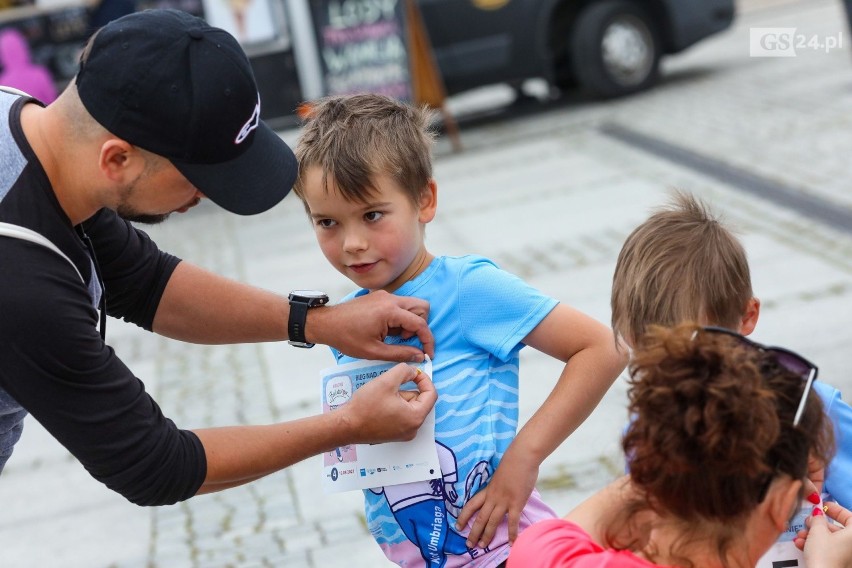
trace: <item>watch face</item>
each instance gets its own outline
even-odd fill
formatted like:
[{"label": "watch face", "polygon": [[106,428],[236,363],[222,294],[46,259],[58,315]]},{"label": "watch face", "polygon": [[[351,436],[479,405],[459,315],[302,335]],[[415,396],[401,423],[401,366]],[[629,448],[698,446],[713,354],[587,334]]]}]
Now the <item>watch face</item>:
[{"label": "watch face", "polygon": [[318,290],[313,290],[310,289],[306,290],[294,290],[290,292],[290,296],[299,296],[309,298],[314,298],[323,297],[327,295],[323,292]]}]

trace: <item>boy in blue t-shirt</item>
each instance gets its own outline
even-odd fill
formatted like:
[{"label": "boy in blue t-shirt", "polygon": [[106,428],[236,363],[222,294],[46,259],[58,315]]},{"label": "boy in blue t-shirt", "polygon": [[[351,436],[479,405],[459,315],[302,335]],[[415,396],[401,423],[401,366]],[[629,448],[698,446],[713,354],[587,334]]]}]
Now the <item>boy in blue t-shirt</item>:
[{"label": "boy in blue t-shirt", "polygon": [[[361,288],[346,299],[380,290],[430,301],[429,325],[437,341],[432,376],[438,395],[435,431],[442,476],[435,480],[365,490],[368,527],[388,558],[402,566],[501,566],[517,533],[537,520],[556,517],[534,489],[540,464],[589,415],[626,364],[626,351],[618,351],[611,329],[580,312],[545,295],[482,256],[433,256],[424,245],[425,225],[436,216],[438,186],[432,177],[430,113],[379,95],[367,94],[323,99],[311,107],[296,150],[301,170],[295,189],[310,216],[321,250],[332,265]],[[550,396],[517,434],[519,353],[525,344],[567,363]],[[353,360],[335,351],[339,364]]]},{"label": "boy in blue t-shirt", "polygon": [[[753,295],[748,261],[742,245],[730,231],[713,216],[705,204],[685,193],[676,193],[671,205],[654,213],[628,236],[619,255],[614,274],[611,298],[612,328],[629,345],[635,345],[650,325],[674,326],[683,320],[724,327],[745,335],[752,333],[758,321],[761,303]],[[818,378],[813,385],[834,425],[837,453],[825,469],[811,472],[811,481],[847,509],[852,506],[852,408],[842,400],[840,391]],[[807,496],[817,504],[819,496]]]}]

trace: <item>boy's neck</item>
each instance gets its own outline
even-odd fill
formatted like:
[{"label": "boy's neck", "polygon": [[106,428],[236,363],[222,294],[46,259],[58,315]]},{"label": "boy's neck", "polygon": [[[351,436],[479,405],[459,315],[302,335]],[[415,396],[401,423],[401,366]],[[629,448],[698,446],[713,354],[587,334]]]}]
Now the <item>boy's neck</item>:
[{"label": "boy's neck", "polygon": [[429,265],[435,257],[424,248],[419,251],[419,252],[403,273],[392,282],[382,288],[384,290],[390,293],[393,293],[406,283],[414,279],[426,270]]}]

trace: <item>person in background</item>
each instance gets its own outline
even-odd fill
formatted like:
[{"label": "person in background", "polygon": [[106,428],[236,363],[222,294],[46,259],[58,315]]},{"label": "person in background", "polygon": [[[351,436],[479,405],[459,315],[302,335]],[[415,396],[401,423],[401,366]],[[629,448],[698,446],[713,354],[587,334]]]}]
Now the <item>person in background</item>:
[{"label": "person in background", "polygon": [[57,90],[50,72],[46,67],[33,62],[27,40],[21,32],[14,28],[9,27],[0,30],[0,85],[14,88],[24,92],[45,104],[49,104],[57,98]]},{"label": "person in background", "polygon": [[[651,325],[672,326],[684,321],[696,321],[702,324],[721,326],[748,336],[755,330],[760,314],[760,302],[753,292],[747,255],[740,241],[711,211],[705,203],[684,192],[677,192],[669,205],[655,212],[628,236],[619,255],[614,273],[611,297],[612,330],[629,345],[634,345]],[[840,391],[826,382],[819,381],[813,384],[835,428],[837,452],[826,469],[816,468],[811,474],[818,491],[824,491],[846,508],[852,506],[852,408],[842,400]]]}]

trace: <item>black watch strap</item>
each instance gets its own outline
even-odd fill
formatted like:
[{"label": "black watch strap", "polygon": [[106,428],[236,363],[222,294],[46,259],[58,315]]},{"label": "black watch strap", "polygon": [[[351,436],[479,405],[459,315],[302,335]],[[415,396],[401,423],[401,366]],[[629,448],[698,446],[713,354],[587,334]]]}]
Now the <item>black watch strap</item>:
[{"label": "black watch strap", "polygon": [[308,308],[308,304],[301,302],[290,302],[290,310],[288,322],[288,337],[291,344],[303,347],[311,347],[315,344],[307,343],[305,335],[305,326]]},{"label": "black watch strap", "polygon": [[325,305],[329,300],[328,296],[323,292],[316,290],[293,290],[288,297],[290,308],[288,322],[288,333],[289,343],[294,346],[304,348],[310,348],[315,345],[306,341],[306,320],[308,310],[317,307]]}]

